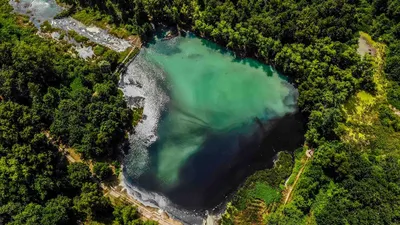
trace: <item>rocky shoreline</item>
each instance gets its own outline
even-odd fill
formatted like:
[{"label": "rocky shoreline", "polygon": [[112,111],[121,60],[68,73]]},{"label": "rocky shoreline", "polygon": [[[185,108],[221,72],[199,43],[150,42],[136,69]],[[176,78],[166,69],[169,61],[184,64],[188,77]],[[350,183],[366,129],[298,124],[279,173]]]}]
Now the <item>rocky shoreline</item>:
[{"label": "rocky shoreline", "polygon": [[[53,27],[68,34],[70,32],[74,32],[86,38],[92,42],[106,47],[112,50],[120,53],[125,51],[130,48],[134,47],[134,44],[130,41],[113,36],[106,30],[93,26],[87,26],[71,17],[68,17],[55,19],[56,17],[63,9],[62,7],[58,6],[54,0],[50,0],[46,1],[42,0],[10,0],[10,5],[14,8],[14,12],[28,16],[33,24],[38,28],[40,33],[42,23],[46,21]],[[85,46],[78,42],[72,37],[66,37],[61,38],[60,32],[55,31],[51,33],[50,37],[56,40],[63,40],[73,45],[81,58],[91,58],[94,54],[91,46]]]}]

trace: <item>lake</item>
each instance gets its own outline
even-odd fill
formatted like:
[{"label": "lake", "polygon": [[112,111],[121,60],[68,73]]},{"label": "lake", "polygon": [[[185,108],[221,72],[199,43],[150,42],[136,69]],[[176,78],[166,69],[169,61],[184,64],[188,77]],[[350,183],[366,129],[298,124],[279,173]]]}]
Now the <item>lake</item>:
[{"label": "lake", "polygon": [[284,150],[292,151],[303,143],[304,125],[296,107],[297,91],[286,78],[269,66],[252,59],[239,59],[231,52],[211,42],[193,35],[165,40],[157,37],[143,49],[134,61],[128,66],[128,70],[121,78],[120,86],[127,98],[128,104],[144,107],[144,119],[135,129],[135,133],[130,136],[130,148],[124,164],[123,172],[126,184],[134,195],[143,202],[157,206],[189,224],[196,224],[206,211],[216,210],[226,202],[229,197],[249,175],[260,169],[270,168],[277,153]]}]

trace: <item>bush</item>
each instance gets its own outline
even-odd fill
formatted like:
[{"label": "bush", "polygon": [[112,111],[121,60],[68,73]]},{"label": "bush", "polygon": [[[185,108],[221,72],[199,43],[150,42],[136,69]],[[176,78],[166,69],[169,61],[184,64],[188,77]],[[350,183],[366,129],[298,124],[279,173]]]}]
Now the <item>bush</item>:
[{"label": "bush", "polygon": [[69,36],[79,43],[84,43],[89,41],[89,39],[83,36],[78,34],[77,32],[73,30],[69,30],[68,33]]},{"label": "bush", "polygon": [[95,45],[97,46],[93,48],[95,49],[93,49],[96,56],[100,56],[103,55],[104,51],[105,53],[105,48],[103,46],[97,45]]},{"label": "bush", "polygon": [[113,69],[117,67],[118,63],[119,56],[116,52],[111,50],[107,50],[104,54],[104,60],[108,61],[111,65],[112,70]]},{"label": "bush", "polygon": [[77,34],[74,38],[77,42],[81,43],[85,43],[89,41],[89,39],[88,38],[78,34],[78,36]]},{"label": "bush", "polygon": [[400,109],[400,86],[394,82],[393,83],[389,89],[388,92],[388,99],[389,103],[395,107],[395,108]]},{"label": "bush", "polygon": [[82,187],[83,184],[91,181],[91,175],[92,175],[89,168],[86,164],[78,162],[79,163],[73,163],[69,165],[68,166],[68,175],[70,184],[74,187],[78,188]]},{"label": "bush", "polygon": [[110,177],[112,174],[113,173],[112,170],[107,163],[97,162],[94,165],[93,170],[95,174],[99,179],[104,180]]},{"label": "bush", "polygon": [[54,32],[58,30],[57,28],[53,28],[49,22],[47,21],[45,21],[40,27],[41,31],[46,33],[50,33]]},{"label": "bush", "polygon": [[391,108],[390,108],[386,105],[381,105],[379,109],[379,118],[382,125],[393,129],[395,131],[399,131],[400,127],[400,120],[397,115],[395,115]]}]

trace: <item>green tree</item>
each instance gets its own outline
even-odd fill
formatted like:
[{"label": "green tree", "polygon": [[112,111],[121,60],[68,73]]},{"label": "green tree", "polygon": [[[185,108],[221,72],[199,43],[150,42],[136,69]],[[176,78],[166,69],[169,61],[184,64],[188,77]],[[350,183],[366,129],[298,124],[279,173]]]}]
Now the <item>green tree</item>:
[{"label": "green tree", "polygon": [[68,165],[68,176],[70,184],[74,187],[80,189],[83,185],[83,184],[87,183],[91,181],[91,177],[92,175],[89,168],[86,164],[78,162],[79,163],[73,163]]},{"label": "green tree", "polygon": [[109,199],[103,196],[102,192],[99,189],[96,183],[84,183],[82,186],[80,195],[75,197],[73,201],[73,208],[85,218],[91,220],[96,217],[107,217],[107,216],[111,210],[111,203]]},{"label": "green tree", "polygon": [[129,225],[133,224],[133,221],[140,221],[139,218],[139,214],[136,207],[132,206],[116,206],[113,213],[115,219],[114,220],[113,224],[116,225]]},{"label": "green tree", "polygon": [[100,162],[96,162],[93,167],[93,170],[96,175],[99,179],[104,180],[108,179],[112,174],[113,173],[111,167],[106,163]]}]

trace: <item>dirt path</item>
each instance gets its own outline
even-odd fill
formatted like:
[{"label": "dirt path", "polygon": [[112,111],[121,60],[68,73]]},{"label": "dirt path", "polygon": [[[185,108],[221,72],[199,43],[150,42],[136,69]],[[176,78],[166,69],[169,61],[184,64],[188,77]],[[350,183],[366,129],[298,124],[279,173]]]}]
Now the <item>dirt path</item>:
[{"label": "dirt path", "polygon": [[288,188],[288,193],[286,195],[285,202],[284,200],[284,205],[286,205],[290,198],[292,194],[292,192],[294,189],[299,179],[302,174],[307,163],[309,158],[307,158],[306,161],[302,167],[299,171],[293,184],[293,185]]},{"label": "dirt path", "polygon": [[[311,160],[315,151],[312,149],[308,149],[305,154],[306,158],[306,159],[303,165],[299,171],[296,176],[296,178],[293,184],[294,185],[289,186],[287,190],[285,199],[284,204],[285,206],[289,200],[290,202],[290,199],[292,195],[293,190],[294,190],[297,183],[305,168],[310,158]],[[286,186],[286,183],[285,184]]]}]

